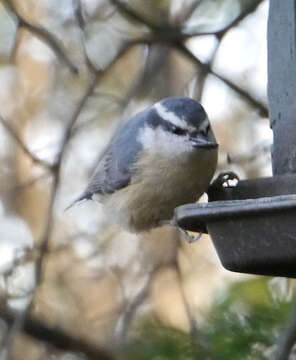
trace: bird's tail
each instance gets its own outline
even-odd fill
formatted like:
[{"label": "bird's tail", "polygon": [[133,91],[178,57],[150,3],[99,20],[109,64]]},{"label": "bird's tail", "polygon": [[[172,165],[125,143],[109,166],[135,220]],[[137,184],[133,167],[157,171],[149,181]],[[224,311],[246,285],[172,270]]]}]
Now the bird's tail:
[{"label": "bird's tail", "polygon": [[70,204],[70,205],[65,208],[64,211],[66,211],[70,209],[72,207],[78,203],[83,201],[86,200],[91,200],[93,194],[88,192],[84,192],[82,195],[77,198],[71,203]]}]

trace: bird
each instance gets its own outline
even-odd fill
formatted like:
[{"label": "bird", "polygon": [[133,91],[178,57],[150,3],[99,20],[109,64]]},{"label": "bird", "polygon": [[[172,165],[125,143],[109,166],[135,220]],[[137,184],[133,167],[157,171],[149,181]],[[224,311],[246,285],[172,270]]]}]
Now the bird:
[{"label": "bird", "polygon": [[207,113],[199,102],[190,97],[166,97],[133,116],[130,120],[125,121],[117,130],[102,154],[85,190],[68,208],[81,201],[90,199],[97,200],[102,203],[107,217],[122,228],[131,232],[138,233],[145,232],[162,225],[172,223],[175,207],[197,201],[207,189],[215,172],[217,163],[218,147]]}]

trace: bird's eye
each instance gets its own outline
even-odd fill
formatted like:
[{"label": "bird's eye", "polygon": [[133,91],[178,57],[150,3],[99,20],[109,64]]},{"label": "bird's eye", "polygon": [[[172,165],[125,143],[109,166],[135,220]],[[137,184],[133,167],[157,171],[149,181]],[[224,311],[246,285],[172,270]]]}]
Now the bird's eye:
[{"label": "bird's eye", "polygon": [[186,134],[186,130],[181,128],[174,125],[171,127],[172,134],[173,133],[177,135],[182,135]]}]

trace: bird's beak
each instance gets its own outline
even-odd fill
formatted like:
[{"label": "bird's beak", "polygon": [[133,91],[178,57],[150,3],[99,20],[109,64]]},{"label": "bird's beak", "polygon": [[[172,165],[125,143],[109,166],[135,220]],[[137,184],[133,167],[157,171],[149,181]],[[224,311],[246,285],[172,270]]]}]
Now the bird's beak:
[{"label": "bird's beak", "polygon": [[199,134],[195,137],[190,139],[191,142],[193,147],[197,148],[206,149],[215,149],[218,147],[218,143],[214,140],[210,140],[205,137],[204,135],[200,134]]}]

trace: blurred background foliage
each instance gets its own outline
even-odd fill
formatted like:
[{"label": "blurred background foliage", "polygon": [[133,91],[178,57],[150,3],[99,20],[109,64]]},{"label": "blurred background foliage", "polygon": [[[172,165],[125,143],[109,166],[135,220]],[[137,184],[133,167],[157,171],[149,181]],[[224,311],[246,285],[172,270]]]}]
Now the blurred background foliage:
[{"label": "blurred background foliage", "polygon": [[166,327],[155,320],[149,320],[141,326],[127,355],[127,359],[188,359],[216,359],[225,360],[232,359],[236,360],[249,359],[270,359],[274,358],[277,337],[281,328],[281,324],[286,321],[291,311],[291,302],[272,298],[269,287],[269,280],[265,278],[259,278],[233,284],[222,294],[216,299],[208,314],[204,323],[192,336],[179,330]]},{"label": "blurred background foliage", "polygon": [[[186,95],[200,100],[207,110],[220,145],[219,166],[217,171],[234,170],[242,178],[271,175],[270,154],[272,134],[269,128],[266,93],[266,28],[268,9],[268,0],[165,0],[161,1],[75,0],[1,0],[0,5],[0,196],[0,296],[0,332],[1,336],[0,359],[113,359],[270,359],[275,352],[282,328],[289,317],[293,302],[294,284],[293,280],[264,278],[231,273],[222,268],[208,236],[204,235],[197,243],[188,244],[175,229],[163,227],[139,236],[121,231],[106,221],[100,205],[94,202],[87,202],[64,212],[65,208],[84,188],[101,152],[119,123],[161,98],[173,95]],[[42,322],[34,333],[34,318]]]}]

